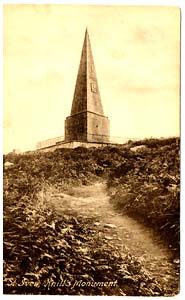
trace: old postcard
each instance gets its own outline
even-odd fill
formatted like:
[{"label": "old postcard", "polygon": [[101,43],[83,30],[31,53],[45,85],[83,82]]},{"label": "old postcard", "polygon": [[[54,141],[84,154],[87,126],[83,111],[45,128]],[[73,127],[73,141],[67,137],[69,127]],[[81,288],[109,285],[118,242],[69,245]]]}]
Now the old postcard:
[{"label": "old postcard", "polygon": [[17,295],[76,295],[127,296],[173,296],[179,294],[180,258],[179,254],[180,240],[180,54],[180,8],[173,6],[85,5],[41,4],[5,4],[3,12],[4,22],[4,205],[4,294]]}]

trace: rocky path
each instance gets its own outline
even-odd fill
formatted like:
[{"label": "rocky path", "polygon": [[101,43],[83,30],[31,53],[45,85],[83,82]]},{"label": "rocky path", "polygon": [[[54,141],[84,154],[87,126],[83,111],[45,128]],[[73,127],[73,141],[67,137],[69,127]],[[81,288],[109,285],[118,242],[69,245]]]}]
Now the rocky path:
[{"label": "rocky path", "polygon": [[99,182],[89,186],[78,187],[72,188],[69,192],[65,194],[54,191],[48,191],[48,196],[59,213],[65,211],[75,215],[81,215],[89,218],[93,218],[94,225],[102,238],[103,239],[108,239],[112,245],[120,245],[124,253],[131,253],[138,259],[145,268],[149,274],[159,282],[162,280],[164,284],[169,288],[167,289],[173,288],[177,285],[178,279],[178,274],[176,270],[176,267],[172,260],[172,255],[170,251],[152,230],[140,224],[130,217],[115,212],[109,201],[109,198],[106,191],[106,184],[103,182]]}]

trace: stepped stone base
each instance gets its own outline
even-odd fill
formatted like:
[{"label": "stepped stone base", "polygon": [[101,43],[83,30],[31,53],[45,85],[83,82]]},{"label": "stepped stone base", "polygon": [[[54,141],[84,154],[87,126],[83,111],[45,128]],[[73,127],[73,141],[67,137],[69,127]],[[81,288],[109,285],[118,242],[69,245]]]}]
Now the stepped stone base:
[{"label": "stepped stone base", "polygon": [[66,141],[58,143],[55,145],[54,145],[47,147],[39,149],[36,151],[43,152],[47,152],[57,150],[55,149],[67,148],[71,149],[79,147],[86,147],[84,148],[97,147],[114,146],[118,145],[119,144],[107,143],[89,142],[81,142],[77,141],[65,142]]}]

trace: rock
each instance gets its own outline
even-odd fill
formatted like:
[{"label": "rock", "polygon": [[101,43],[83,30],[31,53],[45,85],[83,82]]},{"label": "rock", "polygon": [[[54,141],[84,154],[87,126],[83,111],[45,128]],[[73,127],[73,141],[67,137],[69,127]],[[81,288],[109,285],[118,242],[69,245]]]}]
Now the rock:
[{"label": "rock", "polygon": [[114,224],[106,223],[108,224],[104,224],[104,227],[109,228],[116,228],[118,227]]},{"label": "rock", "polygon": [[108,240],[112,240],[114,238],[110,236],[105,236],[104,238]]},{"label": "rock", "polygon": [[100,222],[96,222],[95,221],[94,226],[99,226],[100,224]]},{"label": "rock", "polygon": [[130,148],[131,151],[135,152],[146,149],[146,146],[144,145],[141,145],[137,146]]},{"label": "rock", "polygon": [[4,164],[4,167],[7,168],[12,167],[14,164],[8,161],[7,160]]},{"label": "rock", "polygon": [[177,258],[173,260],[173,263],[178,264],[180,263],[180,259],[177,259]]}]

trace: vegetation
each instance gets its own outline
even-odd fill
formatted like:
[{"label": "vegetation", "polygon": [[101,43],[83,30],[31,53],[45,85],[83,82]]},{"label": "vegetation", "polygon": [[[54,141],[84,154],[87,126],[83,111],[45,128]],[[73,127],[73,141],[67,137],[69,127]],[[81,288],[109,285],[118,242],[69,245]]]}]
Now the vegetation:
[{"label": "vegetation", "polygon": [[[148,225],[159,231],[168,242],[174,252],[175,256],[179,250],[179,240],[180,230],[179,226],[180,206],[180,174],[179,139],[172,138],[174,139],[160,140],[146,140],[128,144],[129,146],[128,151],[122,153],[123,160],[121,164],[111,170],[108,184],[112,203],[123,212]],[[135,152],[130,150],[143,144],[145,147],[139,149]]]},{"label": "vegetation", "polygon": [[[51,153],[9,154],[4,156],[4,160],[14,164],[4,169],[4,293],[17,294],[106,295],[173,295],[177,290],[171,291],[164,285],[159,283],[146,272],[144,266],[129,252],[122,253],[121,247],[101,238],[97,227],[95,226],[96,218],[87,218],[80,216],[75,216],[63,209],[63,214],[59,213],[49,200],[44,195],[44,191],[53,186],[63,192],[75,185],[87,185],[102,178],[107,180],[107,185],[111,198],[111,202],[125,213],[132,215],[139,220],[145,221],[162,232],[170,232],[170,237],[178,242],[179,232],[179,139],[169,139],[162,141],[145,141],[146,148],[135,152],[131,149],[139,145],[132,142],[124,146],[86,149],[80,147],[76,149],[59,149]],[[115,286],[92,285],[87,287],[87,282],[118,282]],[[176,242],[172,249],[179,250]],[[75,286],[76,281],[82,282]],[[106,233],[102,230],[102,236]]]}]

